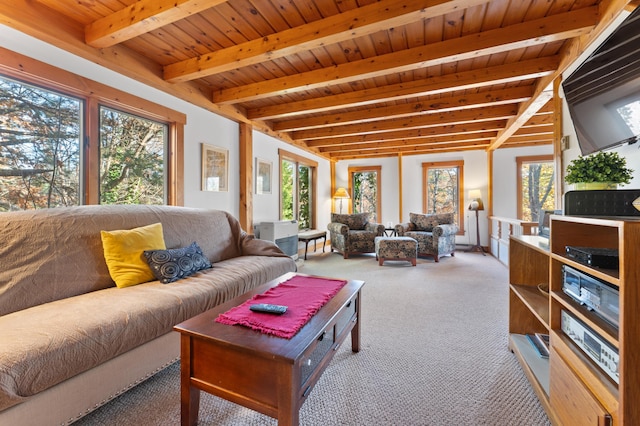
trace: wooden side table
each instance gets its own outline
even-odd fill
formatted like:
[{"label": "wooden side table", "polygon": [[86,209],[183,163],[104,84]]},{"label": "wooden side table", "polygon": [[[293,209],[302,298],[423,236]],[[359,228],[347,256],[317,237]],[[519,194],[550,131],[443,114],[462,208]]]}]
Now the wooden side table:
[{"label": "wooden side table", "polygon": [[308,243],[313,240],[314,243],[314,252],[316,252],[316,243],[318,239],[323,238],[322,251],[323,253],[326,243],[326,231],[310,230],[311,231],[306,231],[298,234],[299,241],[305,242],[305,252],[304,259],[307,260],[307,255]]}]

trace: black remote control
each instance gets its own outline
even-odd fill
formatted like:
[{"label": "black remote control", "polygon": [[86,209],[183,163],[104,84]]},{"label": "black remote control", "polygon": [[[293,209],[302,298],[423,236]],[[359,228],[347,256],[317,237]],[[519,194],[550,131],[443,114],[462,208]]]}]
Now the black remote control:
[{"label": "black remote control", "polygon": [[287,309],[287,306],[270,304],[254,304],[250,306],[250,310],[256,312],[260,312],[273,314],[280,315],[285,313]]}]

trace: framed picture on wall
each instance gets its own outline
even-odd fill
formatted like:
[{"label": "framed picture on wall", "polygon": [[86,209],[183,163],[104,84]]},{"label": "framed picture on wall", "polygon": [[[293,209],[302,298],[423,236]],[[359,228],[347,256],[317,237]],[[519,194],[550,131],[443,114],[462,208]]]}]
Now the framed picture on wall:
[{"label": "framed picture on wall", "polygon": [[258,158],[256,158],[256,179],[255,183],[256,185],[255,194],[271,194],[272,190],[271,188],[272,184],[272,163]]},{"label": "framed picture on wall", "polygon": [[228,191],[228,150],[203,143],[202,144],[202,191]]}]

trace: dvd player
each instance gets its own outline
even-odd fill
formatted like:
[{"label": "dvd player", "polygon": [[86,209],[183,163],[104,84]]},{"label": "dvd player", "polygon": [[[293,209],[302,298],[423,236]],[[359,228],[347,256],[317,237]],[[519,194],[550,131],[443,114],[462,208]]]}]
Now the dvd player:
[{"label": "dvd player", "polygon": [[566,254],[569,258],[587,266],[610,269],[618,269],[619,265],[619,255],[617,249],[605,248],[582,247],[570,246],[566,246]]},{"label": "dvd player", "polygon": [[611,324],[617,329],[619,325],[619,291],[607,283],[600,280],[566,265],[562,266],[563,277],[562,288],[563,292],[579,303],[586,306],[590,310]]}]

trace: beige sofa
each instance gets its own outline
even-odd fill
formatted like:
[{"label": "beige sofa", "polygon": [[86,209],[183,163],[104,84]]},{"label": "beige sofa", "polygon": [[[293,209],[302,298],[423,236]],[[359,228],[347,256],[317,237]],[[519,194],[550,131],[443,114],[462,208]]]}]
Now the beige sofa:
[{"label": "beige sofa", "polygon": [[[224,211],[164,206],[86,206],[25,212],[0,213],[0,425],[49,425],[70,423],[176,361],[179,356],[178,333],[171,331],[174,325],[294,269],[296,263],[270,242],[255,239],[242,230],[237,220]],[[125,288],[117,288],[111,278],[105,261],[100,231],[128,229],[161,222],[167,248],[185,247],[195,241],[214,267],[168,284],[153,281]]]}]

